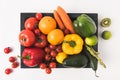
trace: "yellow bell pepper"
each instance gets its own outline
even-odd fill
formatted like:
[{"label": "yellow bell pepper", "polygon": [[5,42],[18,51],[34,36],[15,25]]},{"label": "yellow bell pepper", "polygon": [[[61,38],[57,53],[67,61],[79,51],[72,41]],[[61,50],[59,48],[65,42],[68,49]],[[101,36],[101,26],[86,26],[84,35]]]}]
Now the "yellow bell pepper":
[{"label": "yellow bell pepper", "polygon": [[83,43],[83,39],[77,34],[69,34],[65,36],[64,39],[63,43],[62,44],[62,48],[63,52],[64,52],[69,55],[78,54],[82,51],[84,42]]}]

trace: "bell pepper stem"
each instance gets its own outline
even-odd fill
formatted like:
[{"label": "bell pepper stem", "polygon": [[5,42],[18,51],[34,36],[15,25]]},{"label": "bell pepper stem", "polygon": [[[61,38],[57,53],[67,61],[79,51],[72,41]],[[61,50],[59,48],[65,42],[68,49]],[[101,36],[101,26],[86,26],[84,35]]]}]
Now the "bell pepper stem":
[{"label": "bell pepper stem", "polygon": [[22,42],[25,42],[26,40],[26,38],[22,38]]},{"label": "bell pepper stem", "polygon": [[70,43],[68,44],[72,47],[75,47],[76,45],[75,41],[71,40],[72,41],[64,41],[64,43]]},{"label": "bell pepper stem", "polygon": [[18,55],[17,57],[23,59],[31,60],[30,59],[30,55],[27,55],[24,57]]}]

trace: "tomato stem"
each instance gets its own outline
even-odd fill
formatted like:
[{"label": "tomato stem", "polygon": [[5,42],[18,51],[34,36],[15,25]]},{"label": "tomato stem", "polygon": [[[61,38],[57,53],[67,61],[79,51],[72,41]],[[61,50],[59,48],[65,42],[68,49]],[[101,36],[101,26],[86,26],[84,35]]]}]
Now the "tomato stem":
[{"label": "tomato stem", "polygon": [[39,42],[42,42],[42,39],[41,38],[37,38],[38,43]]},{"label": "tomato stem", "polygon": [[22,38],[22,42],[25,42],[26,40],[26,38]]}]

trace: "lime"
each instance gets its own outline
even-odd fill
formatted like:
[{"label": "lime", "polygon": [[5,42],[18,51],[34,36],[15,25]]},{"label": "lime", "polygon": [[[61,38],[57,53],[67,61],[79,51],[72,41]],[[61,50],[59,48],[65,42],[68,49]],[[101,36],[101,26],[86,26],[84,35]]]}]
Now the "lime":
[{"label": "lime", "polygon": [[102,34],[102,38],[106,40],[108,40],[112,37],[112,33],[109,31],[103,31]]},{"label": "lime", "polygon": [[98,43],[98,39],[96,35],[93,35],[85,38],[85,43],[90,46],[93,46],[97,44]]}]

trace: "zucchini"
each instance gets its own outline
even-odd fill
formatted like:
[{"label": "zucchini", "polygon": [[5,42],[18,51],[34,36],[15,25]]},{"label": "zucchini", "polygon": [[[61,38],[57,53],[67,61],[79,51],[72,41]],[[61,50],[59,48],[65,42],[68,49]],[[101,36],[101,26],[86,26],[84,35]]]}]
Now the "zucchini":
[{"label": "zucchini", "polygon": [[66,58],[63,62],[63,66],[68,67],[73,67],[78,68],[87,66],[88,60],[86,56],[81,54],[76,54],[78,55],[73,55]]}]

